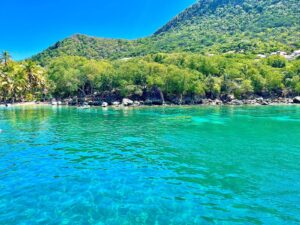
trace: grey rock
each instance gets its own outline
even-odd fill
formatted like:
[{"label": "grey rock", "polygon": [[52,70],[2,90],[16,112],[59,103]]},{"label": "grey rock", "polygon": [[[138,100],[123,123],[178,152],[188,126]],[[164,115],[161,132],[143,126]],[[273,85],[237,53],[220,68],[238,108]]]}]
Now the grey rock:
[{"label": "grey rock", "polygon": [[260,103],[262,104],[260,105],[269,105],[269,102],[265,101],[264,101]]},{"label": "grey rock", "polygon": [[220,100],[218,99],[214,101],[215,103],[215,105],[222,105],[224,103]]},{"label": "grey rock", "polygon": [[228,94],[227,99],[229,102],[234,100],[235,98],[235,96],[233,95],[229,95]]},{"label": "grey rock", "polygon": [[116,106],[120,106],[121,103],[119,101],[115,101],[111,103],[113,104],[111,105]]},{"label": "grey rock", "polygon": [[298,97],[293,98],[293,103],[298,104],[300,104],[300,96],[296,96]]},{"label": "grey rock", "polygon": [[58,105],[58,101],[57,103],[56,99],[52,99],[51,101],[51,105],[54,105],[52,106],[57,105]]},{"label": "grey rock", "polygon": [[257,105],[258,103],[257,104],[256,100],[245,100],[244,103],[250,105]]},{"label": "grey rock", "polygon": [[243,101],[235,99],[235,100],[232,101],[228,104],[233,105],[242,105],[245,103]]},{"label": "grey rock", "polygon": [[107,102],[103,102],[102,105],[102,107],[108,107],[108,103]]},{"label": "grey rock", "polygon": [[260,98],[256,98],[255,100],[256,102],[261,104],[264,100],[261,96]]},{"label": "grey rock", "polygon": [[140,106],[142,104],[138,101],[134,101],[133,106]]},{"label": "grey rock", "polygon": [[134,102],[131,100],[127,98],[125,98],[122,100],[122,104],[125,106],[129,106],[133,105]]},{"label": "grey rock", "polygon": [[208,105],[212,104],[213,100],[209,99],[202,99],[202,104],[207,105]]}]

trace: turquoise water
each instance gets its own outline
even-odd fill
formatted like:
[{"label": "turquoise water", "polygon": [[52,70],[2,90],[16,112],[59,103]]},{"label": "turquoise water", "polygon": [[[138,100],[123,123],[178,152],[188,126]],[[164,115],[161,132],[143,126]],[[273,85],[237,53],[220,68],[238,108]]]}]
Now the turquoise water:
[{"label": "turquoise water", "polygon": [[0,108],[0,168],[0,225],[71,224],[125,225],[130,224],[176,225],[211,224],[284,224],[289,225],[300,224],[300,106],[242,107],[200,107],[148,108],[121,110],[86,109],[39,107]]}]

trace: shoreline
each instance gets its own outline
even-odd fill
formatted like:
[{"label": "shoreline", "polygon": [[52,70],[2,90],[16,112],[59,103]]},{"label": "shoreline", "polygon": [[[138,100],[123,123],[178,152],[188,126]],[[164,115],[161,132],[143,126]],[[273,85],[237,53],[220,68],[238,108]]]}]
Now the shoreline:
[{"label": "shoreline", "polygon": [[18,106],[28,106],[43,105],[51,105],[50,103],[46,102],[39,102],[41,103],[33,102],[18,102],[14,103],[7,103],[7,105],[3,103],[0,103],[0,107],[6,107],[15,106],[13,107]]},{"label": "shoreline", "polygon": [[[200,104],[155,104],[149,105],[145,104],[141,104],[123,105],[124,104],[114,105],[110,104],[104,107],[105,106],[97,105],[75,105],[63,103],[61,104],[54,104],[50,102],[24,102],[10,103],[6,105],[7,104],[0,103],[0,107],[12,107],[35,106],[54,106],[52,107],[66,106],[70,107],[86,109],[91,108],[112,108],[117,109],[128,108],[161,107],[177,107],[200,106],[215,106],[219,107],[226,106],[300,106],[300,102],[295,102],[291,99],[290,98],[288,102],[272,101],[266,99],[262,103],[254,102],[253,101],[249,103],[250,100],[239,100],[238,104],[235,103],[237,102],[229,102],[225,103],[220,101],[221,100],[210,100],[209,102],[205,102]],[[248,101],[248,102],[244,102],[244,101]]]}]

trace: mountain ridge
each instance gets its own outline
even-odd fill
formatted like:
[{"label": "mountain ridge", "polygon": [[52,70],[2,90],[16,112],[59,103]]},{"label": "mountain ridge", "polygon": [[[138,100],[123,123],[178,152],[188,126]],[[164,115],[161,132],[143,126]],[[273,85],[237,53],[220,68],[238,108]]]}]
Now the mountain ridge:
[{"label": "mountain ridge", "polygon": [[70,37],[58,42],[44,51],[32,57],[34,60],[44,64],[53,57],[68,55],[83,56],[87,58],[104,59],[115,59],[127,57],[133,57],[162,52],[165,53],[177,52],[216,53],[224,53],[229,51],[251,53],[255,54],[282,50],[290,52],[300,47],[299,36],[300,38],[300,20],[299,13],[300,3],[296,0],[264,0],[260,1],[242,0],[200,0],[173,18],[165,25],[160,28],[151,36],[134,40],[103,38],[94,37],[80,34],[75,34]]}]

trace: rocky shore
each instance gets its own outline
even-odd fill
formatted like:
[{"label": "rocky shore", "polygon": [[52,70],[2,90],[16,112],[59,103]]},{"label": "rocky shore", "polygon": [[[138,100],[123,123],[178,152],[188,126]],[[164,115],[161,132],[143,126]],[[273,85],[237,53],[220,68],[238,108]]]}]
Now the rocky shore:
[{"label": "rocky shore", "polygon": [[260,97],[249,99],[236,99],[232,96],[228,96],[227,98],[223,99],[210,99],[206,98],[192,99],[185,99],[181,102],[177,101],[166,101],[163,99],[155,98],[151,98],[144,100],[132,100],[128,98],[124,98],[120,100],[109,101],[97,100],[93,100],[89,97],[80,99],[76,97],[72,98],[65,99],[59,100],[53,99],[48,102],[26,102],[10,104],[8,103],[0,103],[0,107],[20,106],[43,105],[49,105],[58,106],[60,105],[75,106],[83,108],[88,108],[93,106],[108,107],[128,107],[151,106],[164,106],[187,105],[202,105],[213,106],[230,105],[234,106],[251,105],[295,105],[300,104],[300,95],[292,98],[285,98],[281,97],[275,98],[264,98]]},{"label": "rocky shore", "polygon": [[94,100],[87,98],[82,99],[74,98],[66,99],[59,101],[55,100],[55,99],[50,102],[51,105],[63,105],[76,106],[86,108],[93,106],[98,106],[107,107],[111,106],[116,107],[129,107],[148,106],[171,105],[209,105],[213,106],[213,105],[217,106],[224,105],[237,105],[235,106],[242,105],[285,105],[300,104],[300,96],[295,97],[291,98],[284,98],[280,97],[276,98],[263,98],[261,97],[249,99],[236,99],[231,96],[225,99],[210,99],[204,98],[195,100],[183,99],[185,100],[180,102],[178,101],[166,101],[162,99],[148,99],[144,101],[142,100],[132,100],[128,98],[124,98],[120,100],[108,101]]}]

